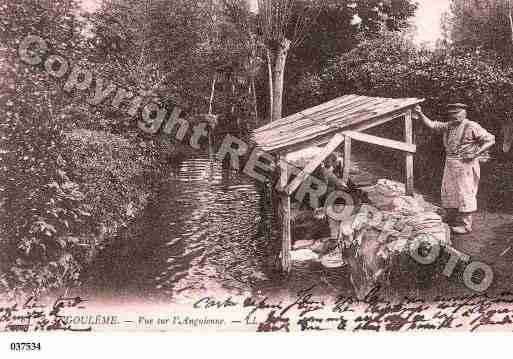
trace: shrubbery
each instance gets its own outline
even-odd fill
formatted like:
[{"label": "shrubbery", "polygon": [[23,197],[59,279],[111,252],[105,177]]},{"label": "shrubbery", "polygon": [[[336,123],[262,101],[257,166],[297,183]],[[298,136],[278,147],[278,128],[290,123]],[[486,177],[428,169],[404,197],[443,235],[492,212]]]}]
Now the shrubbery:
[{"label": "shrubbery", "polygon": [[486,127],[493,129],[499,128],[502,122],[511,119],[513,108],[513,73],[501,67],[492,54],[482,53],[476,50],[472,52],[461,52],[454,49],[441,49],[433,51],[419,47],[401,33],[388,33],[375,40],[364,41],[354,50],[343,55],[334,61],[320,76],[322,95],[328,99],[346,93],[356,93],[386,97],[414,97],[425,98],[427,111],[435,117],[443,115],[446,103],[463,102],[471,105],[471,115],[476,118]]},{"label": "shrubbery", "polygon": [[143,143],[138,135],[124,137],[107,133],[113,125],[112,120],[64,93],[59,83],[42,71],[21,62],[17,53],[17,47],[22,38],[30,33],[44,36],[62,51],[72,48],[71,55],[81,58],[74,15],[75,4],[72,0],[46,1],[26,0],[0,5],[0,107],[1,111],[0,178],[0,296],[21,296],[79,285],[81,269],[89,262],[96,251],[115,235],[116,230],[125,225],[143,208],[151,191],[151,180],[147,173],[153,170],[154,146]]},{"label": "shrubbery", "polygon": [[145,173],[152,168],[152,158],[147,148],[140,148],[139,142],[101,131],[84,130],[80,127],[91,127],[100,118],[90,115],[85,111],[69,111],[77,105],[66,103],[66,99],[52,84],[52,80],[33,72],[25,74],[23,65],[13,62],[15,71],[7,71],[8,64],[4,64],[3,70],[9,80],[16,84],[16,92],[8,83],[1,95],[1,106],[5,110],[2,125],[2,159],[0,217],[0,294],[13,296],[19,294],[35,293],[78,284],[81,268],[103,244],[140,211],[149,196],[150,182]]}]

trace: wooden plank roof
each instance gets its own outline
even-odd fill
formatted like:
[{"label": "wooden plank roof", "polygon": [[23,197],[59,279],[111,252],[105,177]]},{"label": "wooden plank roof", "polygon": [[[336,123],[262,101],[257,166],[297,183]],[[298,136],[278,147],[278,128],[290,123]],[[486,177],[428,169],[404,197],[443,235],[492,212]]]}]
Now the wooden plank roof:
[{"label": "wooden plank roof", "polygon": [[326,142],[330,140],[328,136],[344,130],[360,130],[371,127],[384,122],[373,123],[373,120],[381,119],[391,115],[400,114],[406,111],[415,105],[424,101],[423,99],[413,98],[385,98],[354,95],[346,95],[273,122],[254,130],[252,134],[252,139],[258,147],[269,153],[285,150],[303,144],[309,144],[321,138],[326,138]]}]

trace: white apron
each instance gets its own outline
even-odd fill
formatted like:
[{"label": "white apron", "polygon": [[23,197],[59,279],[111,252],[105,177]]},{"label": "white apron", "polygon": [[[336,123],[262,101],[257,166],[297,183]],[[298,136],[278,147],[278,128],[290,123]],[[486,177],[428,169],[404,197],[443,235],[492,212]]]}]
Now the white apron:
[{"label": "white apron", "polygon": [[480,165],[477,159],[470,162],[463,162],[462,160],[453,158],[447,158],[445,164],[441,193],[442,207],[449,209],[458,209],[458,211],[463,213],[474,212],[477,210],[477,199],[476,199],[480,177]]},{"label": "white apron", "polygon": [[477,194],[480,177],[480,164],[478,158],[466,163],[461,159],[462,139],[464,138],[467,127],[464,122],[456,128],[450,130],[444,134],[444,142],[446,149],[446,158],[441,193],[441,200],[443,208],[452,209],[458,209],[459,212],[466,213],[477,211]]}]

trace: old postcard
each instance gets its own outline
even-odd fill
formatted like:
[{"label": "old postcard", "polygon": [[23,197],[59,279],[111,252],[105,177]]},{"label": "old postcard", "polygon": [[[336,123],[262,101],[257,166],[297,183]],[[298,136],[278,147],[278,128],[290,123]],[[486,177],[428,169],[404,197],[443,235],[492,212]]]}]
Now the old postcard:
[{"label": "old postcard", "polygon": [[[513,109],[513,2],[507,0],[6,0],[0,2],[0,174],[0,331],[13,333],[55,332],[373,332],[511,332],[513,328]],[[38,351],[40,342],[11,342],[10,351]]]}]

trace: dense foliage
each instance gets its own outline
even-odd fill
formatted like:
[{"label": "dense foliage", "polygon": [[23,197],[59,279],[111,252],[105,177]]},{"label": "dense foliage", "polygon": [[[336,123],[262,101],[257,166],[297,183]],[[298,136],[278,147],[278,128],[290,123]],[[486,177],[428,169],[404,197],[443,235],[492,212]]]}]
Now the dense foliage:
[{"label": "dense foliage", "polygon": [[127,87],[134,88],[148,95],[157,95],[188,107],[200,106],[205,110],[209,93],[211,74],[206,67],[209,63],[209,42],[212,31],[212,16],[208,1],[198,0],[194,1],[178,0],[168,1],[156,0],[152,1],[110,0],[104,2],[100,10],[88,16],[92,49],[89,60],[98,65],[97,69]]},{"label": "dense foliage", "polygon": [[449,40],[460,48],[474,49],[479,48],[495,51],[500,57],[501,62],[511,65],[511,52],[513,48],[513,2],[509,0],[451,0],[451,8],[449,14],[444,19],[444,24],[448,31]]},{"label": "dense foliage", "polygon": [[84,196],[78,185],[69,175],[69,165],[62,157],[62,134],[67,125],[59,119],[59,109],[64,105],[57,86],[44,74],[22,63],[17,56],[17,45],[26,34],[42,34],[64,50],[72,46],[76,36],[73,12],[76,4],[66,0],[56,3],[48,1],[33,1],[3,3],[0,17],[3,58],[1,69],[4,83],[0,91],[0,107],[3,115],[2,128],[2,170],[0,183],[2,192],[2,219],[0,231],[0,291],[13,293],[17,290],[37,291],[43,288],[59,287],[76,279],[76,268],[78,264],[70,252],[77,239],[78,228],[87,229],[81,225],[90,214],[82,201]]},{"label": "dense foliage", "polygon": [[321,82],[319,90],[327,99],[341,93],[364,93],[375,96],[392,97],[413,97],[426,98],[426,107],[436,117],[442,115],[446,104],[453,102],[462,102],[472,104],[472,115],[479,118],[484,126],[494,129],[498,129],[501,123],[511,116],[513,100],[510,95],[513,89],[511,73],[497,64],[493,55],[477,51],[460,51],[449,49],[442,49],[435,51],[420,48],[402,34],[385,34],[379,39],[365,41],[350,52],[339,57],[331,66],[327,67],[320,77]]},{"label": "dense foliage", "polygon": [[409,28],[411,20],[418,6],[415,1],[405,0],[382,1],[376,0],[369,1],[365,0],[357,1],[346,0],[342,1],[336,1],[328,0],[320,12],[317,20],[311,27],[306,35],[303,43],[290,56],[286,75],[285,110],[288,115],[304,108],[304,99],[301,95],[302,89],[312,86],[310,74],[316,74],[330,64],[333,59],[351,50],[361,42],[365,40],[380,38],[383,31],[401,31]]},{"label": "dense foliage", "polygon": [[[31,294],[76,285],[82,268],[109,235],[132,217],[146,200],[147,194],[136,181],[149,166],[144,151],[120,138],[100,134],[98,130],[106,126],[101,115],[95,116],[92,110],[78,105],[73,97],[64,95],[60,83],[39,68],[22,63],[17,53],[18,45],[27,34],[35,34],[47,39],[53,50],[57,49],[69,59],[81,58],[87,48],[81,35],[83,22],[78,18],[78,6],[73,0],[51,1],[24,0],[0,4],[0,49],[2,53],[0,65],[1,80],[0,93],[1,125],[0,220],[0,294],[11,296]],[[88,136],[78,128],[91,128],[97,131]]]}]

